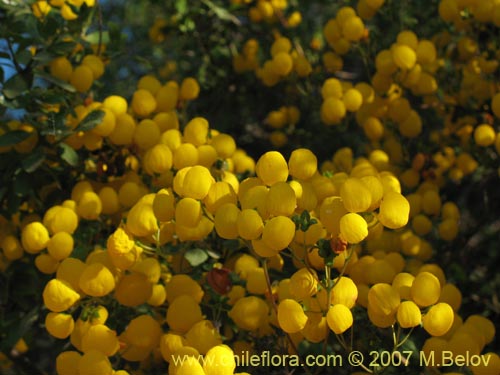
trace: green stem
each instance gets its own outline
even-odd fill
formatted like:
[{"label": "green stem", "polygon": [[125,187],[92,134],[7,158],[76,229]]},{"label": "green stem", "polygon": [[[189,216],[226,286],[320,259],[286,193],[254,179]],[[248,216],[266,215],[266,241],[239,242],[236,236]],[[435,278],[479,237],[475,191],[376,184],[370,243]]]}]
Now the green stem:
[{"label": "green stem", "polygon": [[[277,317],[278,311],[278,307],[272,293],[272,288],[267,262],[267,258],[262,259],[262,268],[263,268],[270,300],[271,302],[272,307]],[[286,336],[288,340],[288,341],[294,352],[300,358],[298,350],[290,335],[286,332]],[[311,371],[305,366],[304,365],[304,369],[305,369],[307,373],[312,375]],[[301,364],[303,364],[302,362],[301,360]]]},{"label": "green stem", "polygon": [[414,327],[412,327],[408,333],[403,338],[395,347],[395,349],[400,347],[408,340],[414,329]]}]

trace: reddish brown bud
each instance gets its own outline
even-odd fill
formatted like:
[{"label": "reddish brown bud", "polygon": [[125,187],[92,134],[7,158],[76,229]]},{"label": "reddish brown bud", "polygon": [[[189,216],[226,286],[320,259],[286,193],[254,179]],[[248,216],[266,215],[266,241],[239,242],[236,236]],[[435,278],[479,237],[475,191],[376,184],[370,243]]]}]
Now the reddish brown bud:
[{"label": "reddish brown bud", "polygon": [[226,268],[213,268],[207,273],[206,278],[209,285],[218,293],[223,295],[228,293],[232,287],[232,283],[229,275],[231,271]]},{"label": "reddish brown bud", "polygon": [[347,248],[347,242],[339,237],[333,238],[333,236],[330,240],[330,245],[332,250],[335,254],[339,254],[346,250]]}]

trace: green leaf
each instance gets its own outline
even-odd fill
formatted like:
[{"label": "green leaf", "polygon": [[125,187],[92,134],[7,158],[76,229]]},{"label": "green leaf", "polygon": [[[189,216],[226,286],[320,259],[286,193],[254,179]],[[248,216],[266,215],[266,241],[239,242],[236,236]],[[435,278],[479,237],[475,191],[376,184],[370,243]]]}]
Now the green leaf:
[{"label": "green leaf", "polygon": [[94,128],[101,123],[103,118],[105,114],[104,111],[99,110],[95,110],[91,112],[80,122],[80,123],[75,130],[76,132],[81,131],[88,131]]},{"label": "green leaf", "polygon": [[84,38],[88,43],[98,45],[99,41],[103,44],[109,44],[110,40],[109,32],[105,31],[95,31],[85,36],[85,38]]},{"label": "green leaf", "polygon": [[33,57],[34,60],[41,63],[41,64],[45,64],[50,62],[56,58],[57,56],[52,53],[48,51],[43,51],[36,53]]},{"label": "green leaf", "polygon": [[72,93],[76,92],[75,88],[70,84],[51,75],[45,72],[41,71],[37,71],[35,76],[43,79],[67,91]]},{"label": "green leaf", "polygon": [[58,56],[65,56],[72,52],[75,48],[78,45],[73,41],[62,41],[57,43],[56,43],[50,47],[50,52],[53,53]]},{"label": "green leaf", "polygon": [[175,4],[175,7],[177,11],[180,15],[183,15],[188,12],[187,11],[188,6],[187,4],[187,0],[177,0]]},{"label": "green leaf", "polygon": [[24,159],[23,159],[21,163],[23,168],[27,173],[31,173],[35,171],[44,162],[46,157],[45,153],[41,147],[39,147],[32,152]]},{"label": "green leaf", "polygon": [[73,167],[77,166],[79,161],[79,157],[77,152],[70,146],[65,143],[61,143],[59,146],[61,150],[61,159],[65,161],[70,165]]},{"label": "green leaf", "polygon": [[205,262],[209,257],[206,251],[202,249],[198,248],[193,248],[195,249],[188,249],[184,256],[191,266],[195,267]]},{"label": "green leaf", "polygon": [[21,142],[28,138],[31,135],[28,132],[20,130],[14,130],[0,136],[0,147],[7,147],[12,146]]},{"label": "green leaf", "polygon": [[19,210],[19,206],[21,205],[22,201],[21,197],[17,195],[13,194],[9,194],[9,195],[6,200],[7,202],[7,207],[6,209],[8,214],[13,214],[18,212]]},{"label": "green leaf", "polygon": [[7,82],[4,84],[3,93],[7,99],[14,99],[22,94],[30,88],[31,84],[26,77],[21,74],[17,74],[8,79]]},{"label": "green leaf", "polygon": [[219,19],[232,22],[237,25],[241,25],[241,22],[233,15],[226,9],[215,4],[212,1],[208,0],[202,0],[202,1],[208,8],[214,12],[214,13]]},{"label": "green leaf", "polygon": [[6,194],[8,189],[4,186],[5,187],[0,188],[0,201],[4,201],[3,200]]},{"label": "green leaf", "polygon": [[27,50],[22,50],[17,52],[16,55],[16,60],[19,64],[24,65],[28,64],[32,58],[32,55],[30,51],[26,49]]},{"label": "green leaf", "polygon": [[5,340],[2,340],[1,351],[10,351],[14,346],[20,338],[21,338],[31,329],[34,324],[38,319],[39,313],[39,307],[37,306],[32,309],[25,314],[17,324],[10,325]]},{"label": "green leaf", "polygon": [[208,249],[207,251],[207,255],[212,258],[215,259],[220,259],[221,256],[220,253],[217,252],[211,249]]},{"label": "green leaf", "polygon": [[29,192],[32,191],[32,182],[28,174],[24,173],[20,173],[19,175],[15,176],[12,185],[12,191],[17,195],[21,197],[28,195]]}]

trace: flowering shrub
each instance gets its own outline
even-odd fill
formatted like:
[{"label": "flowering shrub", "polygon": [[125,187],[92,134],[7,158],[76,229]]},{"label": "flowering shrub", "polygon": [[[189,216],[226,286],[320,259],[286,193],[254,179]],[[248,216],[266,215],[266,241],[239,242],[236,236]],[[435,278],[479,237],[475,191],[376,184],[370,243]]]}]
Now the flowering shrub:
[{"label": "flowering shrub", "polygon": [[[383,36],[383,26],[395,13],[399,5],[381,0],[362,0],[341,6],[269,0],[252,1],[201,1],[191,8],[185,0],[163,5],[148,1],[144,15],[156,8],[161,16],[147,25],[148,47],[171,46],[171,36],[183,32],[182,48],[197,39],[208,38],[204,51],[191,48],[200,65],[184,61],[180,47],[174,64],[160,51],[161,66],[153,53],[148,72],[136,74],[133,86],[121,87],[117,74],[132,67],[115,56],[125,37],[111,27],[104,31],[106,4],[90,1],[40,1],[0,5],[7,51],[16,71],[2,83],[0,222],[0,267],[5,309],[0,316],[1,368],[6,374],[55,372],[59,375],[191,374],[316,373],[366,374],[427,373],[500,374],[492,313],[461,308],[466,297],[441,252],[459,244],[461,228],[471,211],[453,190],[473,185],[474,178],[485,177],[488,195],[498,179],[500,98],[496,42],[487,39],[498,34],[500,6],[493,1],[439,1],[425,10],[435,18],[420,36],[418,27],[393,29]],[[327,17],[313,36],[300,31],[318,8]],[[210,106],[218,99],[234,104],[214,116]],[[216,39],[198,33],[211,17]],[[228,71],[212,74],[220,58]],[[231,126],[228,110],[242,116]],[[44,360],[36,364],[34,351],[43,351]],[[13,109],[23,109],[22,116],[14,120]],[[212,97],[222,89],[227,99]],[[274,357],[272,362],[264,361],[266,351]],[[336,359],[329,366],[318,358]],[[238,33],[230,44],[224,37]],[[219,129],[217,119],[227,114]]]}]

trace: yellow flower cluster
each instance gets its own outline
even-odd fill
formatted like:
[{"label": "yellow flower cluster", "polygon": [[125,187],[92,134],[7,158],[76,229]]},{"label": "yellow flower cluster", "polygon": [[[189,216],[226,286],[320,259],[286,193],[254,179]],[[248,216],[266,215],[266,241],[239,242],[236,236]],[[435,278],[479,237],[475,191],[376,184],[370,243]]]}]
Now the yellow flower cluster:
[{"label": "yellow flower cluster", "polygon": [[300,12],[296,11],[291,12],[287,9],[289,5],[287,0],[259,0],[255,2],[247,0],[231,0],[231,3],[239,6],[250,5],[248,9],[248,17],[252,22],[257,23],[265,22],[270,23],[274,23],[281,22],[285,28],[293,28],[298,26],[302,21],[302,16]]},{"label": "yellow flower cluster", "polygon": [[288,143],[288,137],[287,133],[293,133],[295,126],[300,121],[300,110],[295,106],[283,106],[278,109],[269,112],[264,121],[266,125],[273,129],[269,136],[270,141],[274,147],[279,148]]},{"label": "yellow flower cluster", "polygon": [[328,21],[324,27],[323,33],[327,42],[336,54],[341,56],[346,54],[351,48],[351,44],[358,42],[366,35],[365,25],[361,16],[357,14],[355,9],[351,7],[346,6],[338,9],[336,16]]},{"label": "yellow flower cluster", "polygon": [[80,8],[84,4],[89,7],[94,7],[96,2],[93,0],[48,0],[50,1],[42,0],[38,0],[33,3],[31,7],[34,15],[38,18],[43,19],[48,13],[52,11],[58,11],[63,18],[68,21],[76,20],[78,18],[78,14],[73,11],[72,7]]},{"label": "yellow flower cluster", "polygon": [[[442,103],[438,99],[437,74],[442,65],[443,35],[421,40],[412,30],[402,30],[389,48],[376,52],[372,82],[354,82],[327,75],[316,89],[321,102],[318,119],[327,126],[340,125],[351,115],[369,140],[366,149],[339,148],[319,166],[317,154],[307,148],[296,148],[287,154],[269,150],[255,160],[239,147],[232,136],[212,128],[207,118],[180,116],[178,111],[200,95],[200,84],[193,77],[163,83],[150,74],[141,78],[129,101],[118,94],[76,106],[66,122],[69,131],[77,129],[94,110],[104,114],[95,128],[75,132],[63,141],[74,150],[96,151],[110,146],[124,159],[125,173],[110,173],[95,181],[83,176],[72,188],[70,197],[40,212],[9,222],[0,215],[1,270],[14,261],[32,261],[37,269],[51,279],[43,286],[42,300],[46,309],[45,328],[52,337],[69,342],[54,361],[58,375],[127,375],[156,367],[168,369],[168,374],[235,374],[235,354],[257,352],[256,341],[265,338],[295,355],[301,342],[327,343],[333,333],[344,350],[354,350],[357,340],[346,345],[347,335],[357,336],[369,324],[394,336],[394,351],[403,344],[402,334],[422,329],[423,353],[434,353],[436,364],[446,351],[457,357],[467,353],[492,360],[468,369],[475,375],[500,373],[500,357],[485,350],[495,337],[495,324],[481,315],[461,316],[462,293],[439,265],[431,262],[435,237],[450,242],[459,234],[462,212],[442,191],[447,178],[457,183],[478,169],[474,149],[500,152],[500,136],[494,123],[500,118],[500,91],[490,82],[498,61],[480,54],[478,43],[464,34],[457,39],[455,57],[461,63],[460,92]],[[270,47],[270,58],[260,65],[258,40],[249,38],[232,61],[236,73],[252,72],[267,86],[311,75],[314,67],[299,46],[288,38],[277,34]],[[369,36],[365,23],[375,15],[385,0],[359,0],[356,9],[342,6],[322,30],[330,51],[322,54],[323,70],[332,75],[342,69],[344,57]],[[104,63],[97,55],[86,55],[75,68],[67,57],[56,58],[48,66],[51,75],[86,94],[104,71]],[[499,6],[494,1],[440,0],[440,18],[467,32],[464,13],[477,22],[498,24]],[[291,103],[266,113],[263,123],[272,129],[271,142],[276,148],[283,147],[306,113]],[[281,22],[288,28],[300,24],[300,14],[285,15],[287,0],[233,0],[235,6],[249,5],[249,18],[254,22]],[[73,19],[66,6],[94,6],[92,1],[36,1],[31,9],[40,19],[58,7],[64,19]],[[445,119],[443,131],[429,129],[408,96],[419,98],[422,107],[434,106]],[[405,154],[404,142],[416,140],[425,132],[437,147],[432,153]],[[456,106],[470,101],[493,114],[482,121],[453,113]],[[33,136],[13,147],[19,154],[32,151],[39,138],[32,127]],[[149,37],[161,42],[164,21],[157,20]],[[13,122],[8,128],[30,131],[29,125]],[[463,147],[459,150],[447,145],[457,139]]]},{"label": "yellow flower cluster", "polygon": [[[350,149],[338,150],[331,162],[322,166],[329,174],[319,173],[316,156],[308,149],[295,149],[287,159],[277,151],[266,152],[256,162],[236,147],[234,138],[210,128],[207,120],[201,117],[191,118],[180,132],[173,107],[169,112],[158,112],[152,87],[157,81],[144,77],[129,106],[121,97],[109,97],[102,104],[108,114],[125,116],[132,121],[142,118],[125,145],[135,142],[139,150],[137,168],[155,179],[155,192],[151,192],[134,171],[103,185],[84,180],[73,187],[71,199],[49,209],[41,219],[24,224],[20,239],[8,234],[2,241],[3,252],[13,260],[27,254],[38,254],[35,263],[42,272],[56,275],[46,284],[43,294],[44,305],[50,310],[46,317],[47,332],[60,339],[69,338],[74,349],[60,354],[56,361],[59,374],[113,373],[109,358],[118,353],[126,361],[143,362],[155,351],[170,364],[169,373],[211,373],[209,368],[214,362],[191,360],[179,364],[172,359],[184,354],[191,358],[232,355],[233,350],[224,345],[223,334],[207,317],[201,301],[209,297],[198,281],[185,274],[181,265],[175,265],[175,254],[167,256],[173,263],[166,269],[159,253],[164,246],[202,241],[216,234],[219,238],[239,241],[249,247],[249,254],[230,256],[224,266],[242,281],[226,289],[230,309],[228,314],[235,326],[224,325],[224,337],[231,336],[238,330],[264,336],[280,329],[290,335],[295,344],[304,339],[314,342],[324,341],[330,330],[339,336],[356,323],[351,308],[360,306],[366,309],[371,323],[378,327],[389,327],[396,323],[402,328],[422,326],[433,336],[425,345],[436,345],[434,337],[443,340],[441,348],[452,348],[468,334],[468,344],[478,354],[491,338],[489,319],[472,317],[462,324],[457,314],[461,296],[455,286],[446,282],[440,267],[405,260],[402,254],[426,260],[429,254],[408,232],[392,231],[406,226],[410,217],[417,233],[425,235],[425,215],[443,215],[444,220],[458,220],[458,209],[451,204],[442,207],[437,190],[428,187],[407,200],[401,193],[401,185],[381,150],[372,152],[369,159],[353,159]],[[104,247],[97,246],[83,260],[73,257],[74,235],[82,221],[94,221],[107,216],[117,228],[108,236]],[[126,309],[145,305],[166,310],[165,314],[135,315],[123,330],[115,331],[106,324],[108,313],[106,306],[113,301]],[[282,270],[284,253],[291,253],[297,272],[272,284],[268,269]],[[331,279],[322,276],[328,256],[338,250],[332,266],[341,275]],[[114,126],[100,136],[112,143],[127,130]],[[295,220],[306,212],[312,220],[305,228]],[[318,244],[325,239],[332,244],[325,256]],[[255,176],[239,181],[234,173],[255,172]],[[229,373],[233,373],[235,365],[221,360]],[[364,243],[370,255],[357,256]],[[476,326],[484,327],[484,334],[472,334]],[[337,249],[332,243],[345,244]]]}]

